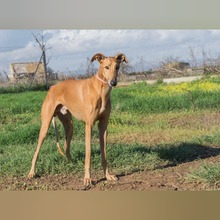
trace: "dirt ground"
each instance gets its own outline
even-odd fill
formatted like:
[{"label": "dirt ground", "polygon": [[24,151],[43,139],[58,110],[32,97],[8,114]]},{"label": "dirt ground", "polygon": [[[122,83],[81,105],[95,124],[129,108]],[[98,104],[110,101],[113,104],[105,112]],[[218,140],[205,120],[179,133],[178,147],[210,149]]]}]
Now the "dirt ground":
[{"label": "dirt ground", "polygon": [[86,190],[107,191],[130,191],[151,190],[156,191],[160,190],[167,191],[183,191],[188,190],[192,191],[211,190],[216,190],[220,189],[220,183],[213,186],[200,182],[191,182],[187,179],[187,175],[191,169],[195,169],[201,165],[204,161],[207,163],[217,163],[220,159],[220,155],[214,157],[210,157],[202,160],[196,160],[191,162],[183,163],[178,165],[155,170],[151,171],[146,171],[136,172],[122,176],[118,176],[118,181],[106,181],[103,177],[102,173],[96,173],[92,172],[93,181],[93,185],[89,188],[85,188],[83,185],[83,174],[79,175],[75,175],[71,174],[65,175],[60,174],[54,175],[44,175],[30,180],[25,177],[12,177],[4,178],[0,180],[0,190],[11,190],[16,191],[37,190],[38,191],[47,190],[53,191],[58,190],[69,190],[82,191]]}]

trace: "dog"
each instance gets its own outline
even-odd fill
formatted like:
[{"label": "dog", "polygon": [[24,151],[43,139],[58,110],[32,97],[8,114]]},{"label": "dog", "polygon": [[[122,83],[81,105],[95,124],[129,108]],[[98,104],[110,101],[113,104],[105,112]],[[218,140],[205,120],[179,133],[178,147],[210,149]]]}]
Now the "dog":
[{"label": "dog", "polygon": [[101,53],[97,53],[92,57],[91,62],[97,60],[100,64],[97,74],[93,75],[91,78],[78,80],[74,79],[69,79],[50,87],[50,88],[42,105],[41,112],[41,126],[39,135],[37,148],[32,160],[32,165],[27,178],[33,178],[35,175],[35,168],[39,152],[47,133],[49,127],[52,121],[55,127],[57,146],[61,154],[64,155],[58,143],[57,131],[55,121],[55,117],[58,117],[64,127],[66,137],[64,145],[65,154],[68,160],[71,160],[70,151],[70,144],[73,133],[73,123],[72,116],[77,119],[85,122],[85,168],[84,185],[88,187],[92,183],[90,171],[91,149],[91,137],[92,129],[96,121],[98,121],[99,136],[103,170],[106,180],[117,180],[117,176],[109,174],[107,163],[106,147],[107,137],[107,128],[111,110],[110,94],[113,86],[114,88],[117,84],[117,77],[121,62],[128,62],[127,58],[123,53],[119,53],[112,57],[107,57]]}]

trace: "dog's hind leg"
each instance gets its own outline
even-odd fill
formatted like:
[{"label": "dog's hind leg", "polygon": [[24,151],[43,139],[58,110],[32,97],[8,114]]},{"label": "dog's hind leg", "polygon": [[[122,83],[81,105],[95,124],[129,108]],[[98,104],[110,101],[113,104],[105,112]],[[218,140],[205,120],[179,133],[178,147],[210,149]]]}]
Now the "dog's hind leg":
[{"label": "dog's hind leg", "polygon": [[58,112],[57,114],[59,119],[62,123],[64,127],[65,133],[65,139],[64,148],[66,155],[67,159],[70,160],[71,160],[70,149],[70,144],[73,134],[73,122],[72,117],[69,111],[67,109],[67,111],[63,113],[64,112]]},{"label": "dog's hind leg", "polygon": [[47,96],[42,106],[41,113],[41,120],[42,122],[39,135],[37,148],[33,157],[32,161],[32,165],[30,171],[28,175],[28,178],[33,178],[35,175],[35,168],[39,152],[45,138],[49,127],[53,116],[54,114],[55,107],[53,102],[47,97],[49,96]]}]

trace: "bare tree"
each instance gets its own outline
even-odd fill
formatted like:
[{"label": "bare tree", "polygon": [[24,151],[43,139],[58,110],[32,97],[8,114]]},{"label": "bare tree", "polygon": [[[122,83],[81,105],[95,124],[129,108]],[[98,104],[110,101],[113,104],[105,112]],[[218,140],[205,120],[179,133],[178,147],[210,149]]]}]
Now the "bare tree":
[{"label": "bare tree", "polygon": [[46,51],[49,49],[51,49],[51,47],[47,47],[46,45],[47,43],[46,39],[45,34],[44,35],[42,31],[41,33],[37,34],[37,35],[33,33],[32,34],[34,38],[38,44],[42,52],[42,54],[39,62],[41,62],[42,59],[43,61],[44,68],[45,78],[46,86],[47,90],[49,86],[48,83],[48,75],[47,66],[49,61],[49,59],[47,63],[46,58]]},{"label": "bare tree", "polygon": [[202,55],[203,69],[204,73],[207,73],[207,67],[206,69],[207,65],[207,55],[204,44],[202,47]]},{"label": "bare tree", "polygon": [[205,49],[204,45],[202,48],[203,62],[203,66],[204,74],[215,73],[219,73],[220,71],[220,56],[213,56],[210,51],[205,50]]},{"label": "bare tree", "polygon": [[191,61],[190,60],[191,63],[192,68],[193,67],[197,67],[198,66],[197,59],[195,55],[195,47],[189,46],[188,50],[189,48],[189,54]]},{"label": "bare tree", "polygon": [[134,66],[135,73],[136,72],[141,72],[142,73],[146,71],[146,61],[144,56],[139,56],[141,57],[137,57],[137,61]]},{"label": "bare tree", "polygon": [[159,63],[160,68],[165,69],[173,69],[171,68],[177,69],[176,67],[179,62],[180,58],[179,57],[167,56],[169,57],[165,57],[160,63],[160,65]]}]

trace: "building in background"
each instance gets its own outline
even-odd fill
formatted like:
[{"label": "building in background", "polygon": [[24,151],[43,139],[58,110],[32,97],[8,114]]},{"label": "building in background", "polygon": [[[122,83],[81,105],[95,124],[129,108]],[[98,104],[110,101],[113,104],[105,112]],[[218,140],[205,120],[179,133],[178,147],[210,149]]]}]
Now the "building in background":
[{"label": "building in background", "polygon": [[38,63],[39,62],[24,62],[22,63],[14,63],[10,64],[9,73],[8,78],[9,76],[10,81],[16,82],[21,81],[28,81],[32,79],[36,71],[35,79],[38,81],[44,82],[45,80],[44,70],[44,66],[42,62]]}]

